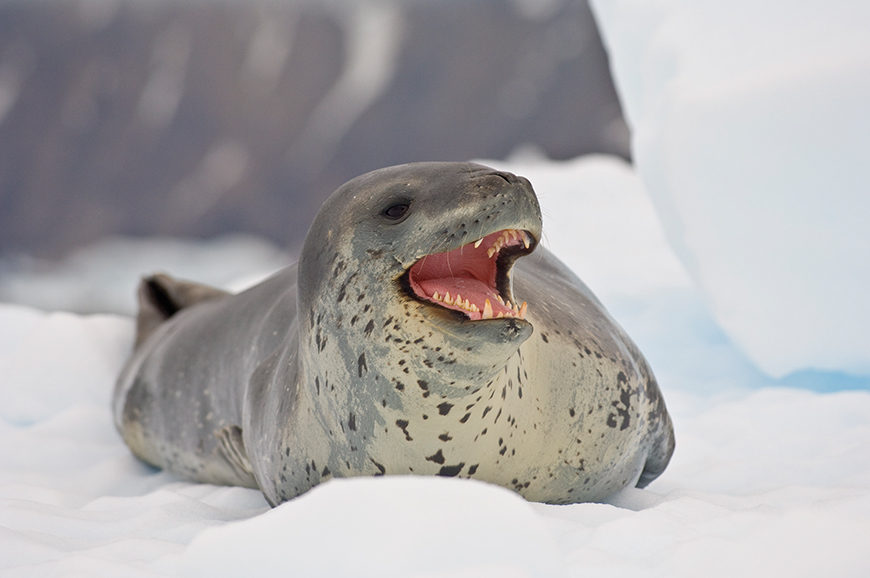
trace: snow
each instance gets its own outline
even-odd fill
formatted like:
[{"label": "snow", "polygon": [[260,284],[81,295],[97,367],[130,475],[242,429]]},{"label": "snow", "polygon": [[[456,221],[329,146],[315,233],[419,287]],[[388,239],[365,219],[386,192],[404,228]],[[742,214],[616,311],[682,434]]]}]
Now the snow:
[{"label": "snow", "polygon": [[[53,576],[140,577],[304,576],[309,577],[373,576],[433,578],[591,576],[595,577],[800,576],[863,576],[870,565],[870,390],[822,392],[790,387],[762,373],[723,332],[669,244],[640,178],[627,163],[610,157],[588,157],[560,163],[520,156],[504,162],[487,161],[531,178],[545,212],[545,243],[583,277],[645,351],[661,384],[676,427],[677,449],[670,467],[646,490],[626,489],[606,503],[553,506],[526,502],[508,490],[469,480],[414,477],[361,478],[331,481],[273,510],[256,490],[189,483],[136,461],[115,431],[109,407],[114,378],[132,344],[133,325],[130,316],[41,311],[24,305],[0,304],[0,572],[5,578]],[[68,301],[70,293],[96,296],[111,304],[132,293],[139,273],[125,272],[141,264],[172,271],[176,264],[199,261],[187,277],[214,280],[238,288],[254,280],[277,253],[265,243],[219,239],[211,244],[175,242],[161,264],[162,242],[123,240],[114,251],[108,242],[35,274],[20,271],[4,278],[7,286],[39,286],[48,310]],[[806,381],[816,390],[839,389],[839,375],[819,370]],[[227,259],[191,257],[224,253]]]},{"label": "snow", "polygon": [[690,0],[591,0],[611,61],[611,68],[633,136],[632,149],[638,171],[662,219],[667,236],[720,325],[752,361],[774,378],[809,368],[870,375],[870,299],[866,298],[870,277],[870,230],[865,226],[870,210],[868,159],[870,145],[870,4],[861,0],[836,0],[832,2],[697,2]]},{"label": "snow", "polygon": [[[316,488],[303,500],[298,500],[256,518],[224,528],[203,532],[185,553],[181,565],[186,575],[208,577],[252,575],[263,576],[285,576],[288,560],[296,561],[294,573],[301,576],[354,576],[358,577],[405,576],[410,568],[424,576],[551,576],[565,567],[554,534],[532,505],[511,491],[472,480],[457,484],[443,478],[392,477],[341,480]],[[311,556],[311,552],[322,552],[326,543],[341,543],[340,554],[326,557]]]}]

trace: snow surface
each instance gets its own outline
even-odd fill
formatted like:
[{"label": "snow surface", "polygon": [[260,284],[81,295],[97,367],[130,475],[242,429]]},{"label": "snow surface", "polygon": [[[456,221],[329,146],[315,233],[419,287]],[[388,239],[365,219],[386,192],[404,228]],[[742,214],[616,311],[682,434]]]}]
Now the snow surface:
[{"label": "snow surface", "polygon": [[766,372],[776,378],[808,367],[870,376],[870,301],[867,297],[870,282],[870,169],[870,4],[864,0],[810,2],[735,0],[708,3],[695,0],[590,0],[611,60],[611,68],[632,133],[633,158],[666,227],[667,235],[725,332]]},{"label": "snow surface", "polygon": [[[109,407],[114,378],[132,344],[132,320],[126,316],[47,313],[23,305],[0,304],[0,574],[5,578],[40,576],[137,577],[174,576],[205,577],[240,576],[504,578],[567,576],[602,577],[867,576],[870,562],[870,391],[821,392],[786,387],[759,371],[722,332],[669,245],[639,178],[625,162],[603,156],[558,163],[526,158],[498,164],[532,179],[545,212],[545,242],[587,281],[648,355],[675,421],[678,446],[670,467],[646,490],[628,489],[606,503],[557,506],[529,503],[508,490],[469,480],[414,477],[364,478],[332,481],[271,511],[258,491],[188,483],[136,461],[115,431]],[[107,247],[78,264],[97,283],[125,264],[106,257]],[[61,265],[38,280],[46,294],[68,291],[76,275]],[[247,278],[245,250],[221,244],[226,259],[209,262]],[[819,372],[814,387],[834,390],[841,384],[833,374]],[[192,243],[189,255],[201,255],[207,246]],[[144,252],[162,245],[149,242],[136,245]],[[173,259],[185,261],[181,243]],[[132,294],[135,275],[123,291]]]}]

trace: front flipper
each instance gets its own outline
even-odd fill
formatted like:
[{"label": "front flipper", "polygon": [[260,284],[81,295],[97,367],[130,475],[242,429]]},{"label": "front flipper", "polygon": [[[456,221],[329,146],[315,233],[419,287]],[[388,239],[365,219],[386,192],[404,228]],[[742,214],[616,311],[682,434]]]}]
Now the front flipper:
[{"label": "front flipper", "polygon": [[652,441],[652,446],[646,460],[645,466],[636,485],[639,488],[644,488],[664,472],[673,454],[675,447],[675,439],[672,421],[664,408],[664,404],[659,395],[660,404],[658,413],[659,427]]},{"label": "front flipper", "polygon": [[231,425],[216,431],[215,436],[218,441],[218,452],[230,465],[233,471],[239,479],[233,483],[238,485],[257,488],[258,486],[253,474],[253,469],[244,446],[242,434],[242,430],[239,426]]}]

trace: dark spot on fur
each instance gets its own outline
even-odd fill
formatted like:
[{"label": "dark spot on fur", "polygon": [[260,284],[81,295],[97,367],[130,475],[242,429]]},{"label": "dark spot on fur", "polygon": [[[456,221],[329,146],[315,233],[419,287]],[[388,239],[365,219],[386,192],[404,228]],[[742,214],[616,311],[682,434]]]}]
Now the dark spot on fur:
[{"label": "dark spot on fur", "polygon": [[467,422],[471,414],[469,413],[467,413],[458,421],[463,424]]},{"label": "dark spot on fur", "polygon": [[348,426],[350,430],[355,431],[356,431],[356,427],[355,414],[351,411],[348,418]]},{"label": "dark spot on fur", "polygon": [[479,466],[479,464],[475,464],[475,465],[470,466],[468,471],[468,475],[474,475],[476,472]]},{"label": "dark spot on fur", "polygon": [[395,422],[398,427],[402,430],[406,437],[406,441],[413,441],[413,438],[409,434],[407,430],[408,424],[409,426],[409,421],[400,419]]},{"label": "dark spot on fur", "polygon": [[449,441],[453,439],[449,434],[449,432],[446,432],[442,434],[437,437],[442,441],[445,442]]},{"label": "dark spot on fur", "polygon": [[[608,416],[607,425],[612,428],[617,428],[617,417],[621,418],[622,422],[619,426],[620,431],[627,429],[630,424],[631,400],[631,388],[620,388],[620,401],[612,401],[611,404],[614,408],[616,413],[611,412]],[[623,407],[620,408],[620,403]]]},{"label": "dark spot on fur", "polygon": [[443,466],[437,475],[447,477],[455,477],[460,473],[463,468],[465,464],[464,462],[459,464],[450,466]]},{"label": "dark spot on fur", "polygon": [[376,461],[372,458],[370,458],[370,460],[378,469],[380,473],[379,474],[375,474],[375,476],[384,475],[385,473],[385,467]]},{"label": "dark spot on fur", "polygon": [[428,382],[427,382],[423,380],[417,380],[418,386],[425,391],[428,391]]},{"label": "dark spot on fur", "polygon": [[374,328],[374,324],[373,320],[370,320],[366,326],[364,330],[364,334],[366,337],[370,336],[370,335]]},{"label": "dark spot on fur", "polygon": [[363,352],[358,359],[358,373],[359,377],[362,377],[363,371],[368,371],[366,362],[365,353]]},{"label": "dark spot on fur", "polygon": [[444,402],[437,406],[437,407],[439,411],[440,415],[446,415],[449,413],[453,406],[452,404],[445,402]]},{"label": "dark spot on fur", "polygon": [[438,464],[444,464],[445,460],[441,448],[433,455],[425,458],[427,461],[431,461]]}]

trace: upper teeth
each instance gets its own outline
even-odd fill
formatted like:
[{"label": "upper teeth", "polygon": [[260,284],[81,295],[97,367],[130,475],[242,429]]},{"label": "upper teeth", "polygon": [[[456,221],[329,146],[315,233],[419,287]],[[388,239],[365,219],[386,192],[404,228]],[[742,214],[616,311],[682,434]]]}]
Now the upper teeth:
[{"label": "upper teeth", "polygon": [[[489,258],[500,251],[501,248],[513,240],[514,241],[521,240],[527,250],[530,246],[531,242],[529,236],[525,231],[513,229],[507,229],[498,236],[493,243],[487,250],[487,254]],[[479,247],[483,240],[483,237],[473,244],[475,248]]]}]

